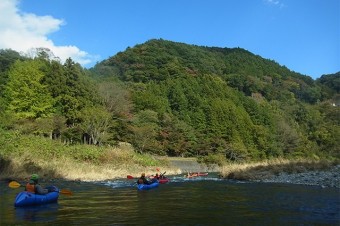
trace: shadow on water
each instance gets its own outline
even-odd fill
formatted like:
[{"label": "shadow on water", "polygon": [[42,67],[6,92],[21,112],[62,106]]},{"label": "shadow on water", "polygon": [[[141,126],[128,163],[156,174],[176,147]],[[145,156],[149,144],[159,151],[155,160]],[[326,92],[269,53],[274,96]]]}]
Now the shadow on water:
[{"label": "shadow on water", "polygon": [[170,177],[170,183],[161,185],[155,189],[147,191],[137,191],[135,180],[125,180],[106,181],[95,183],[87,183],[59,181],[56,185],[61,188],[68,188],[73,191],[73,196],[60,196],[58,203],[46,205],[45,207],[37,207],[25,209],[17,209],[12,206],[15,195],[18,191],[9,190],[6,186],[1,185],[0,220],[0,225],[42,222],[47,222],[56,225],[170,225],[340,225],[340,209],[339,190],[332,188],[322,188],[314,186],[292,185],[287,184],[245,183],[234,181],[218,179],[216,174],[209,173],[209,177],[189,179],[180,176]]}]

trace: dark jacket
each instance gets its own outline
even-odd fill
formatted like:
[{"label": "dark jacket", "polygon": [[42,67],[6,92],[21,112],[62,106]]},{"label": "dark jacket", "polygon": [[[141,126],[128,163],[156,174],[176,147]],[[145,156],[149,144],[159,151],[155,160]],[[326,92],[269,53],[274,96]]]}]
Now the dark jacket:
[{"label": "dark jacket", "polygon": [[147,184],[147,185],[151,184],[151,182],[147,180],[145,176],[141,176],[137,181],[137,184]]}]

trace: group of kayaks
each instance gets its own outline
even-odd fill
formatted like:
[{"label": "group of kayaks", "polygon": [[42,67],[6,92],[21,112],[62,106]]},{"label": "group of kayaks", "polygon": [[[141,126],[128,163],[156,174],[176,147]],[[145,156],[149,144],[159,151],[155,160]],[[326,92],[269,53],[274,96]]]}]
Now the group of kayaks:
[{"label": "group of kayaks", "polygon": [[[163,184],[169,182],[169,179],[165,177],[164,177],[157,179],[153,178],[152,181],[154,183],[148,184],[138,184],[137,186],[138,190],[149,190],[155,188],[159,186],[159,184]],[[203,176],[207,176],[208,174],[209,173],[204,173],[197,172],[193,173],[189,173],[186,175],[184,175],[184,177],[189,178],[199,177]]]},{"label": "group of kayaks", "polygon": [[[66,194],[70,191],[65,191],[61,190],[55,186],[50,186],[49,189],[51,192],[48,193],[43,195],[33,193],[25,191],[18,193],[15,199],[14,206],[17,207],[40,205],[50,203],[57,202],[60,193]],[[159,178],[150,178],[152,183],[150,184],[138,184],[137,187],[138,190],[149,190],[155,188],[159,186],[159,184],[164,184],[170,182],[169,178],[163,176]],[[201,176],[206,176],[209,174],[207,173],[191,173],[193,174],[184,175],[189,178]],[[129,179],[134,179],[130,176],[126,177]]]},{"label": "group of kayaks", "polygon": [[164,184],[169,182],[169,178],[165,177],[163,177],[158,179],[154,178],[153,178],[151,182],[153,183],[149,184],[138,184],[137,186],[138,190],[149,190],[153,188],[155,188],[159,186],[159,184]]},{"label": "group of kayaks", "polygon": [[158,178],[154,177],[153,177],[148,178],[151,179],[150,184],[137,184],[137,189],[140,190],[149,190],[155,188],[159,186],[159,184],[164,184],[169,182],[170,181],[168,177],[163,176]]}]

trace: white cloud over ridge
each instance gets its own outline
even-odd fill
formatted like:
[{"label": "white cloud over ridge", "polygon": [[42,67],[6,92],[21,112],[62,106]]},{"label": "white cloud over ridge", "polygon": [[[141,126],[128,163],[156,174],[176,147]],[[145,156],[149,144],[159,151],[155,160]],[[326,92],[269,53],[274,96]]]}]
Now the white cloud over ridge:
[{"label": "white cloud over ridge", "polygon": [[83,65],[93,62],[96,58],[86,52],[81,50],[77,47],[72,45],[62,46],[57,46],[46,36],[49,34],[58,31],[61,26],[65,24],[64,20],[54,18],[51,16],[39,16],[34,14],[21,12],[18,8],[19,0],[0,0],[0,49],[11,49],[20,52],[27,53],[33,48],[39,48],[41,47],[50,49],[54,54],[56,56],[60,58],[63,63],[69,56],[75,61]]}]

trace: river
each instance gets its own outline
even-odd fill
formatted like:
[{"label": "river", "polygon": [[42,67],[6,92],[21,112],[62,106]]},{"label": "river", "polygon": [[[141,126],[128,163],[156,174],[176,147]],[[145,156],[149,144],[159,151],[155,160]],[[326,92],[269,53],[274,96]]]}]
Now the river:
[{"label": "river", "polygon": [[73,195],[69,196],[61,194],[57,203],[49,204],[43,206],[24,208],[14,208],[13,203],[15,196],[22,188],[13,189],[8,187],[4,181],[0,182],[1,195],[0,200],[0,225],[100,225],[247,225],[340,225],[340,194],[338,188],[322,188],[318,186],[297,185],[273,183],[245,182],[218,179],[216,174],[211,173],[205,177],[188,179],[178,176],[170,176],[171,181],[167,184],[162,184],[157,188],[147,191],[137,191],[135,181],[126,179],[100,182],[77,182],[57,181],[53,183],[60,188],[72,190]]}]

